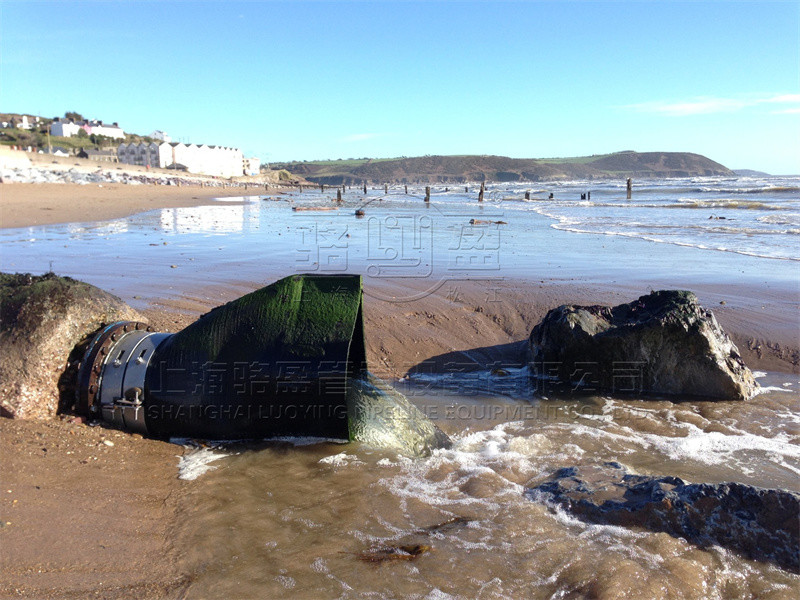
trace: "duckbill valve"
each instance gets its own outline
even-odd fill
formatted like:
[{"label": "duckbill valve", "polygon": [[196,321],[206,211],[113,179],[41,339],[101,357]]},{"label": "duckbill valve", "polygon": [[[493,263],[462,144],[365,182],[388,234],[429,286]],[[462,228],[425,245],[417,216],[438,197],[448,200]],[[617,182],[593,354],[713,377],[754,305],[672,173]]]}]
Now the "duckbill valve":
[{"label": "duckbill valve", "polygon": [[309,436],[360,441],[417,456],[450,444],[448,437],[403,396],[367,372],[363,326],[361,277],[356,275],[297,275],[284,279],[217,308],[177,334],[155,333],[139,322],[114,323],[100,332],[89,345],[79,371],[78,408],[124,428],[159,437],[192,437],[212,439],[259,439],[280,436]]}]

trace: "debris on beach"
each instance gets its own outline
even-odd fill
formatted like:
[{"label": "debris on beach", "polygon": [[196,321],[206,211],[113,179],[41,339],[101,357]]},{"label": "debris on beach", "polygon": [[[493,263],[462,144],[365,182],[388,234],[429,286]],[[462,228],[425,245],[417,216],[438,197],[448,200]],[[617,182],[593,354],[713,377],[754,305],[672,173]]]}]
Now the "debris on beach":
[{"label": "debris on beach", "polygon": [[294,211],[332,211],[339,209],[335,207],[325,206],[327,207],[319,206],[293,206],[292,209]]},{"label": "debris on beach", "polygon": [[364,562],[375,563],[382,563],[388,561],[411,561],[415,560],[421,555],[432,551],[432,547],[428,545],[420,544],[408,545],[386,546],[375,547],[363,552],[357,552],[347,553],[355,556],[360,560]]},{"label": "debris on beach", "polygon": [[420,535],[428,535],[447,532],[464,527],[473,521],[473,519],[461,516],[457,516],[441,523],[436,524],[418,529],[413,533]]},{"label": "debris on beach", "polygon": [[496,221],[486,220],[481,220],[472,218],[469,222],[472,225],[482,225],[487,224],[504,225],[508,223],[500,220]]}]

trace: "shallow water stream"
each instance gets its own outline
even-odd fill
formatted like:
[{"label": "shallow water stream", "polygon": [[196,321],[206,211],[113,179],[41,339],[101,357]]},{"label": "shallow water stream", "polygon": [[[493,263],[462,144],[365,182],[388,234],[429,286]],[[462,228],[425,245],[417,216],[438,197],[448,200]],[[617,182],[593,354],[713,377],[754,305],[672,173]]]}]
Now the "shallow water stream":
[{"label": "shallow water stream", "polygon": [[[466,387],[429,376],[400,387],[416,405],[454,439],[453,447],[416,460],[362,445],[283,441],[256,445],[190,450],[182,463],[184,477],[194,478],[184,500],[176,542],[191,580],[187,598],[585,598],[792,598],[800,589],[800,578],[767,563],[748,560],[722,548],[703,549],[664,533],[588,524],[524,497],[525,487],[542,482],[560,467],[616,461],[641,474],[674,475],[693,482],[733,481],[800,491],[800,404],[797,377],[770,373],[759,378],[766,390],[749,402],[684,402],[620,400],[601,397],[546,399],[519,374],[507,394],[488,394],[480,383]],[[432,548],[412,560],[364,562],[359,555],[381,547],[418,544]],[[485,382],[496,376],[484,373]]]}]

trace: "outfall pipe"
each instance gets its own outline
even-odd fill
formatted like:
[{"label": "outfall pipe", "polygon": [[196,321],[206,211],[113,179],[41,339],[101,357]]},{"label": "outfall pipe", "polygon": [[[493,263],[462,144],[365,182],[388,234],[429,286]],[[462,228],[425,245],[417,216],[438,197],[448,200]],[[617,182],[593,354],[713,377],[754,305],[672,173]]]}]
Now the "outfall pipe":
[{"label": "outfall pipe", "polygon": [[158,437],[190,437],[220,439],[246,439],[296,435],[350,439],[347,409],[347,381],[367,370],[363,328],[361,276],[348,275],[300,275],[288,277],[209,312],[187,328],[174,334],[152,332],[142,323],[126,322],[113,324],[99,333],[90,345],[80,366],[78,408],[124,428]]}]

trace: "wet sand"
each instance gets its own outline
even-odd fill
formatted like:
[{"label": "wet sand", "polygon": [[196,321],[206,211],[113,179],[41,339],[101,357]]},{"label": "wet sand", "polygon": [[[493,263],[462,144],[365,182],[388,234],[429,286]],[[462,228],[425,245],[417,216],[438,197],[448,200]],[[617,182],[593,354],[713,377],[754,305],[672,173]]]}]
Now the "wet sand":
[{"label": "wet sand", "polygon": [[64,421],[44,422],[0,419],[1,454],[0,459],[0,523],[0,598],[166,598],[177,597],[183,582],[170,536],[181,489],[175,474],[180,447],[105,428]]},{"label": "wet sand", "polygon": [[214,198],[252,194],[256,195],[266,193],[263,185],[253,187],[248,191],[241,187],[230,188],[193,186],[135,185],[114,183],[85,185],[64,183],[45,183],[41,184],[21,183],[11,183],[0,186],[1,201],[0,206],[0,228],[9,228],[116,219],[159,208],[172,208],[198,206],[210,203]]},{"label": "wet sand", "polygon": [[[373,372],[384,377],[399,377],[426,366],[440,372],[449,364],[466,370],[495,361],[512,362],[519,359],[531,330],[551,309],[563,304],[618,304],[632,301],[654,289],[671,289],[683,287],[667,280],[603,284],[551,278],[524,281],[507,278],[501,281],[446,283],[432,293],[413,301],[398,301],[426,288],[423,280],[406,280],[401,284],[367,278],[365,282],[364,311],[368,361]],[[747,365],[754,370],[800,373],[800,295],[793,289],[737,284],[725,285],[689,285],[704,307],[710,309],[738,347]],[[243,281],[233,285],[214,285],[186,292],[182,297],[157,300],[148,315],[182,324],[216,306],[256,289],[257,285]]]}]

